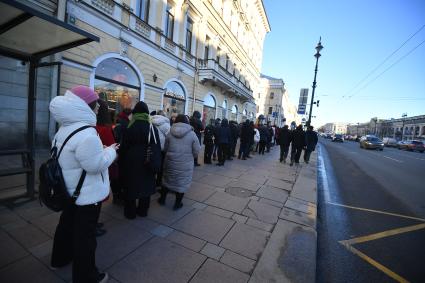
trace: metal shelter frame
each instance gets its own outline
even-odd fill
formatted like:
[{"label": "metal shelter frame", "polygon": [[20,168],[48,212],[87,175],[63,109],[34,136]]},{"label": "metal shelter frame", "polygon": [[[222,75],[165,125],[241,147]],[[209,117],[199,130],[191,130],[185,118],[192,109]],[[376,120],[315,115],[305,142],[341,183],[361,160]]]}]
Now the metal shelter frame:
[{"label": "metal shelter frame", "polygon": [[[27,197],[34,197],[35,175],[35,136],[36,114],[36,68],[58,65],[58,71],[60,76],[60,68],[61,62],[42,63],[40,59],[94,41],[99,43],[99,38],[76,27],[59,20],[14,0],[0,0],[0,16],[11,16],[4,12],[8,10],[20,13],[0,25],[0,40],[3,36],[9,36],[14,44],[8,44],[1,40],[0,41],[0,55],[24,61],[29,63],[28,88],[27,117],[27,131],[26,144],[27,148],[3,151],[0,152],[0,155],[6,155],[21,154],[23,159],[24,168],[0,170],[0,176],[7,176],[26,173]],[[60,35],[54,32],[52,37],[57,36],[54,47],[53,45],[41,50],[37,50],[33,52],[29,51],[28,42],[24,42],[26,38],[22,38],[22,46],[14,37],[21,35],[12,32],[16,29],[20,31],[35,28],[31,25],[28,26],[29,19],[35,20],[43,26],[48,29],[60,28]],[[65,36],[70,35],[71,40],[60,42],[60,36]],[[36,33],[38,30],[30,30],[31,33]],[[57,90],[59,94],[59,82],[58,81]],[[74,40],[71,39],[77,37],[79,38]],[[28,27],[22,25],[26,23]],[[45,36],[44,31],[42,35]]]}]

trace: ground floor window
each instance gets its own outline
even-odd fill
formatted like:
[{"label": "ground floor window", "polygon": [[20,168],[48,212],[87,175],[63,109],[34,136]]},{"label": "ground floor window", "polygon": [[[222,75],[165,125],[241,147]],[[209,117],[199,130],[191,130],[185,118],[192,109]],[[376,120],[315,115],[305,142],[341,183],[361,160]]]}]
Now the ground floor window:
[{"label": "ground floor window", "polygon": [[227,118],[227,102],[228,101],[224,100],[222,106],[222,119]]},{"label": "ground floor window", "polygon": [[238,121],[238,108],[235,104],[232,108],[232,110],[230,120],[234,121]]},{"label": "ground floor window", "polygon": [[214,97],[210,94],[209,94],[204,97],[204,102],[202,120],[204,126],[205,126],[209,124],[211,119],[215,119],[216,113],[216,101]]},{"label": "ground floor window", "polygon": [[181,84],[175,81],[172,81],[166,84],[163,100],[163,109],[167,117],[170,118],[179,114],[185,114],[186,99],[186,95],[184,89]]},{"label": "ground floor window", "polygon": [[115,115],[125,109],[132,109],[136,103],[140,100],[140,81],[137,74],[131,66],[121,59],[115,58],[108,58],[101,62],[96,68],[94,86],[95,91],[99,94],[99,97],[107,102],[109,110],[114,121]]}]

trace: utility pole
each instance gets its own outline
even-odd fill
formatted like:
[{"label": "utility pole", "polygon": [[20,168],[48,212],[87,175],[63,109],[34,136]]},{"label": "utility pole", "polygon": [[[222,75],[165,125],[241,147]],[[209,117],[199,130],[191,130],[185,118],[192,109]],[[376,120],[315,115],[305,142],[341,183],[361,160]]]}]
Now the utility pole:
[{"label": "utility pole", "polygon": [[312,94],[310,106],[309,116],[308,120],[306,124],[307,127],[310,126],[311,122],[311,118],[313,107],[314,97],[316,85],[316,80],[318,68],[318,61],[321,55],[320,52],[323,48],[323,47],[321,44],[321,36],[319,40],[319,41],[316,47],[315,46],[316,52],[317,53],[313,56],[316,58],[315,72],[314,79],[312,87]]}]

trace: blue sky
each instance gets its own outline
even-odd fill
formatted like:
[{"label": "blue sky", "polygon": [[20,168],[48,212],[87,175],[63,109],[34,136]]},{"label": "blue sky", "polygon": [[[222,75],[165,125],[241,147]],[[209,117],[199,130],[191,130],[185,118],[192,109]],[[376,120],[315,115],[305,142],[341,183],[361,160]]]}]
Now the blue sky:
[{"label": "blue sky", "polygon": [[[310,96],[314,73],[315,59],[313,55],[320,36],[324,47],[319,63],[315,96],[320,100],[319,107],[314,107],[312,124],[318,126],[331,122],[367,122],[373,117],[384,118],[399,118],[405,112],[409,116],[425,114],[425,0],[323,0],[319,1],[307,0],[263,0],[271,27],[271,32],[266,36],[264,47],[262,73],[283,79],[292,101],[297,104],[301,88],[309,88]],[[418,30],[421,30],[387,61],[365,80],[361,81]],[[395,63],[395,65],[381,75],[388,67]],[[404,56],[410,52],[408,56],[400,60]]]}]

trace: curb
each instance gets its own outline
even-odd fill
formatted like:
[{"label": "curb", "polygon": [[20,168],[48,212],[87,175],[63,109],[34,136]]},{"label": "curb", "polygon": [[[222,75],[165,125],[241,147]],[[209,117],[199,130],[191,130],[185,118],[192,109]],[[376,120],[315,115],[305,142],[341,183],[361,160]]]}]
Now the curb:
[{"label": "curb", "polygon": [[316,270],[317,238],[316,224],[317,222],[317,162],[318,156],[317,151],[312,153],[309,165],[302,165],[301,169],[291,192],[279,217],[279,219],[251,277],[249,283],[272,282],[315,282]]}]

